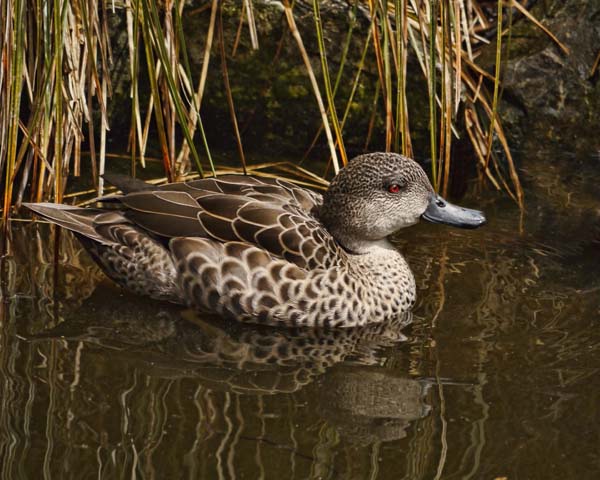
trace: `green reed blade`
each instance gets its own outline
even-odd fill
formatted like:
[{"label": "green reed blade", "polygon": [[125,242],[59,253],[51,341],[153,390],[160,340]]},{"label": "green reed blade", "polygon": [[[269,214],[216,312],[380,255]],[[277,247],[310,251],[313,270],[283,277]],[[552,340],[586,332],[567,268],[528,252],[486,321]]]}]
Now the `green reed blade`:
[{"label": "green reed blade", "polygon": [[63,168],[64,162],[62,157],[63,145],[63,43],[62,39],[63,33],[63,24],[62,7],[61,2],[67,0],[54,0],[53,13],[54,66],[54,100],[53,107],[55,120],[54,143],[54,154],[53,159],[55,183],[54,192],[54,198],[56,203],[62,203],[63,185]]},{"label": "green reed blade", "polygon": [[12,12],[12,24],[13,36],[11,48],[11,56],[10,73],[6,81],[9,85],[9,98],[7,103],[9,116],[6,154],[5,169],[5,177],[6,181],[4,194],[3,213],[3,221],[5,231],[8,227],[8,221],[12,200],[14,170],[16,159],[19,126],[18,121],[18,116],[20,109],[21,99],[24,58],[23,54],[24,50],[25,10],[25,0],[15,0]]},{"label": "green reed blade", "polygon": [[398,61],[396,67],[396,77],[397,81],[396,88],[396,126],[394,138],[394,151],[400,151],[400,137],[402,142],[401,151],[403,155],[410,155],[409,144],[410,146],[409,126],[407,120],[406,95],[406,79],[405,75],[407,59],[406,50],[407,7],[407,0],[395,0],[396,45],[398,56]]},{"label": "green reed blade", "polygon": [[[199,174],[204,175],[200,160],[188,126],[188,117],[185,112],[185,108],[181,99],[178,88],[175,81],[175,75],[172,69],[170,59],[166,47],[165,37],[160,24],[157,8],[154,2],[150,3],[149,0],[141,0],[149,14],[148,22],[152,29],[154,44],[157,49],[158,57],[164,70],[164,74],[172,103],[175,109],[180,126],[188,144]],[[213,175],[215,170],[211,156],[208,156]],[[202,132],[203,132],[202,121],[200,117],[199,120]]]},{"label": "green reed blade", "polygon": [[[345,39],[339,66],[333,89],[333,98],[336,99],[337,92],[342,79],[352,38],[353,31],[356,25],[356,17],[358,2],[358,0],[356,0],[354,4],[350,20],[349,28]],[[320,124],[317,131],[314,136],[312,141],[299,163],[302,163],[309,155],[317,143],[324,130],[323,124]],[[340,124],[340,129],[343,137],[343,120]],[[369,31],[369,39],[370,37],[370,29]]]},{"label": "green reed blade", "polygon": [[342,118],[341,124],[341,128],[342,132],[346,121],[349,114],[356,91],[360,82],[361,74],[363,71],[366,57],[370,44],[374,25],[372,24],[368,32],[363,49],[360,60],[349,97],[346,103],[344,114]]},{"label": "green reed blade", "polygon": [[498,96],[500,80],[501,57],[502,49],[502,33],[503,9],[502,2],[499,0],[497,8],[497,30],[496,43],[495,62],[494,83],[494,87],[492,101],[490,124],[487,141],[486,155],[484,168],[488,169],[488,166],[492,150],[493,136],[497,115]]},{"label": "green reed blade", "polygon": [[388,21],[388,5],[387,0],[380,1],[381,20],[380,24],[383,32],[383,63],[384,85],[385,117],[386,130],[385,135],[385,147],[386,151],[390,151],[393,137],[392,110],[392,75],[390,63],[390,44],[389,31],[387,27]]},{"label": "green reed blade", "polygon": [[172,181],[172,171],[171,162],[164,123],[160,92],[158,86],[158,75],[152,46],[153,43],[150,31],[150,15],[149,6],[147,0],[136,0],[136,4],[141,1],[142,7],[140,19],[142,27],[142,33],[144,41],[144,46],[151,90],[154,104],[155,118],[157,126],[159,140],[165,173],[170,181]]},{"label": "green reed blade", "polygon": [[219,42],[221,58],[222,74],[225,87],[228,105],[236,139],[240,160],[242,164],[243,172],[246,176],[247,172],[246,161],[242,141],[238,125],[232,93],[230,84],[226,58],[225,45],[223,30],[222,11],[222,7],[220,4],[219,9],[219,17],[218,26]]},{"label": "green reed blade", "polygon": [[179,9],[179,5],[184,6],[184,0],[178,0],[178,4],[173,9],[175,20],[175,26],[178,43],[185,72],[187,77],[191,84],[192,75],[191,70],[185,37],[183,29],[183,24],[181,16]]},{"label": "green reed blade", "polygon": [[438,186],[437,155],[437,126],[436,103],[437,80],[436,77],[436,43],[437,21],[437,0],[429,0],[430,13],[429,22],[429,103],[430,129],[430,145],[432,172],[433,184],[437,191]]},{"label": "green reed blade", "polygon": [[330,115],[342,161],[343,166],[347,164],[347,157],[335,104],[331,83],[324,40],[319,4],[319,0],[313,0],[313,10],[316,30],[323,77]]}]

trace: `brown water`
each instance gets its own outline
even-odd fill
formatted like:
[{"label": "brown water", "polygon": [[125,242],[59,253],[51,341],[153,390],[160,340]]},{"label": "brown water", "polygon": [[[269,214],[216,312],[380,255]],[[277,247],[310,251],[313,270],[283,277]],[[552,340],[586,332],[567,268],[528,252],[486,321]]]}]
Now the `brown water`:
[{"label": "brown water", "polygon": [[490,223],[479,231],[452,230],[444,226],[420,225],[401,233],[396,241],[411,263],[419,286],[419,302],[410,325],[395,324],[329,334],[244,327],[125,294],[106,280],[70,234],[61,233],[57,267],[53,254],[54,230],[46,225],[14,225],[10,256],[3,260],[0,336],[0,478],[107,478],[427,479],[440,478],[481,479],[596,479],[600,468],[600,194],[597,158],[528,172],[527,212],[522,221],[513,203],[489,193],[465,203],[485,209]]}]

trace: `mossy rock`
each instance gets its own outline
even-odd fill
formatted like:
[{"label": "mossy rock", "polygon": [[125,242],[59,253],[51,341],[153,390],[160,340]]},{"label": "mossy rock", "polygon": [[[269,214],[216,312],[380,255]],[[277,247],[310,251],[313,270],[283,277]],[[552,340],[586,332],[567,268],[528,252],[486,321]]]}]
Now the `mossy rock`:
[{"label": "mossy rock", "polygon": [[[566,148],[579,155],[587,156],[600,150],[600,115],[600,93],[599,72],[590,73],[600,45],[600,1],[569,0],[537,1],[532,11],[533,15],[557,37],[569,50],[568,54],[562,51],[548,35],[526,19],[522,19],[513,27],[510,48],[502,54],[509,57],[503,75],[504,95],[500,110],[513,150],[535,151],[541,145],[562,149]],[[483,61],[491,69],[496,46],[491,43],[484,54]]]}]

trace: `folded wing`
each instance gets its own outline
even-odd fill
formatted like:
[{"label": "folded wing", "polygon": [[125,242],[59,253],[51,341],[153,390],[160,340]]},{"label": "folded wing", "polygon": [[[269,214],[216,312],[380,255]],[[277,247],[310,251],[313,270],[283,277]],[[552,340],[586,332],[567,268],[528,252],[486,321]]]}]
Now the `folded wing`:
[{"label": "folded wing", "polygon": [[284,181],[246,176],[231,175],[218,178],[203,179],[182,183],[171,184],[151,190],[139,191],[124,195],[118,199],[124,207],[124,215],[135,224],[157,236],[166,240],[177,237],[194,237],[207,238],[221,242],[242,242],[262,248],[271,254],[294,263],[302,268],[329,267],[340,259],[339,247],[327,230],[318,221],[316,214],[322,200],[319,195]]}]

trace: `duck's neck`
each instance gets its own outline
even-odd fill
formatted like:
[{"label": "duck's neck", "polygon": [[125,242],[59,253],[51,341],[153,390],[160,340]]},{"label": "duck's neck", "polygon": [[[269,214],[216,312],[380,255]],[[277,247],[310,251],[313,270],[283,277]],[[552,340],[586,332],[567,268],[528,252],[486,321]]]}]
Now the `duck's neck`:
[{"label": "duck's neck", "polygon": [[385,250],[391,250],[396,252],[396,250],[387,238],[376,240],[371,240],[359,239],[349,236],[344,236],[340,238],[336,236],[336,239],[341,246],[350,254],[362,255],[372,253],[376,253]]},{"label": "duck's neck", "polygon": [[[320,220],[326,229],[331,233],[338,243],[350,254],[365,254],[383,249],[388,250],[394,250],[394,248],[385,235],[383,238],[380,230],[368,225],[353,218],[351,214],[344,216],[340,216],[340,211],[344,209],[329,198],[329,202],[325,202],[319,210],[314,212],[316,217]],[[343,217],[343,221],[339,220]]]}]

